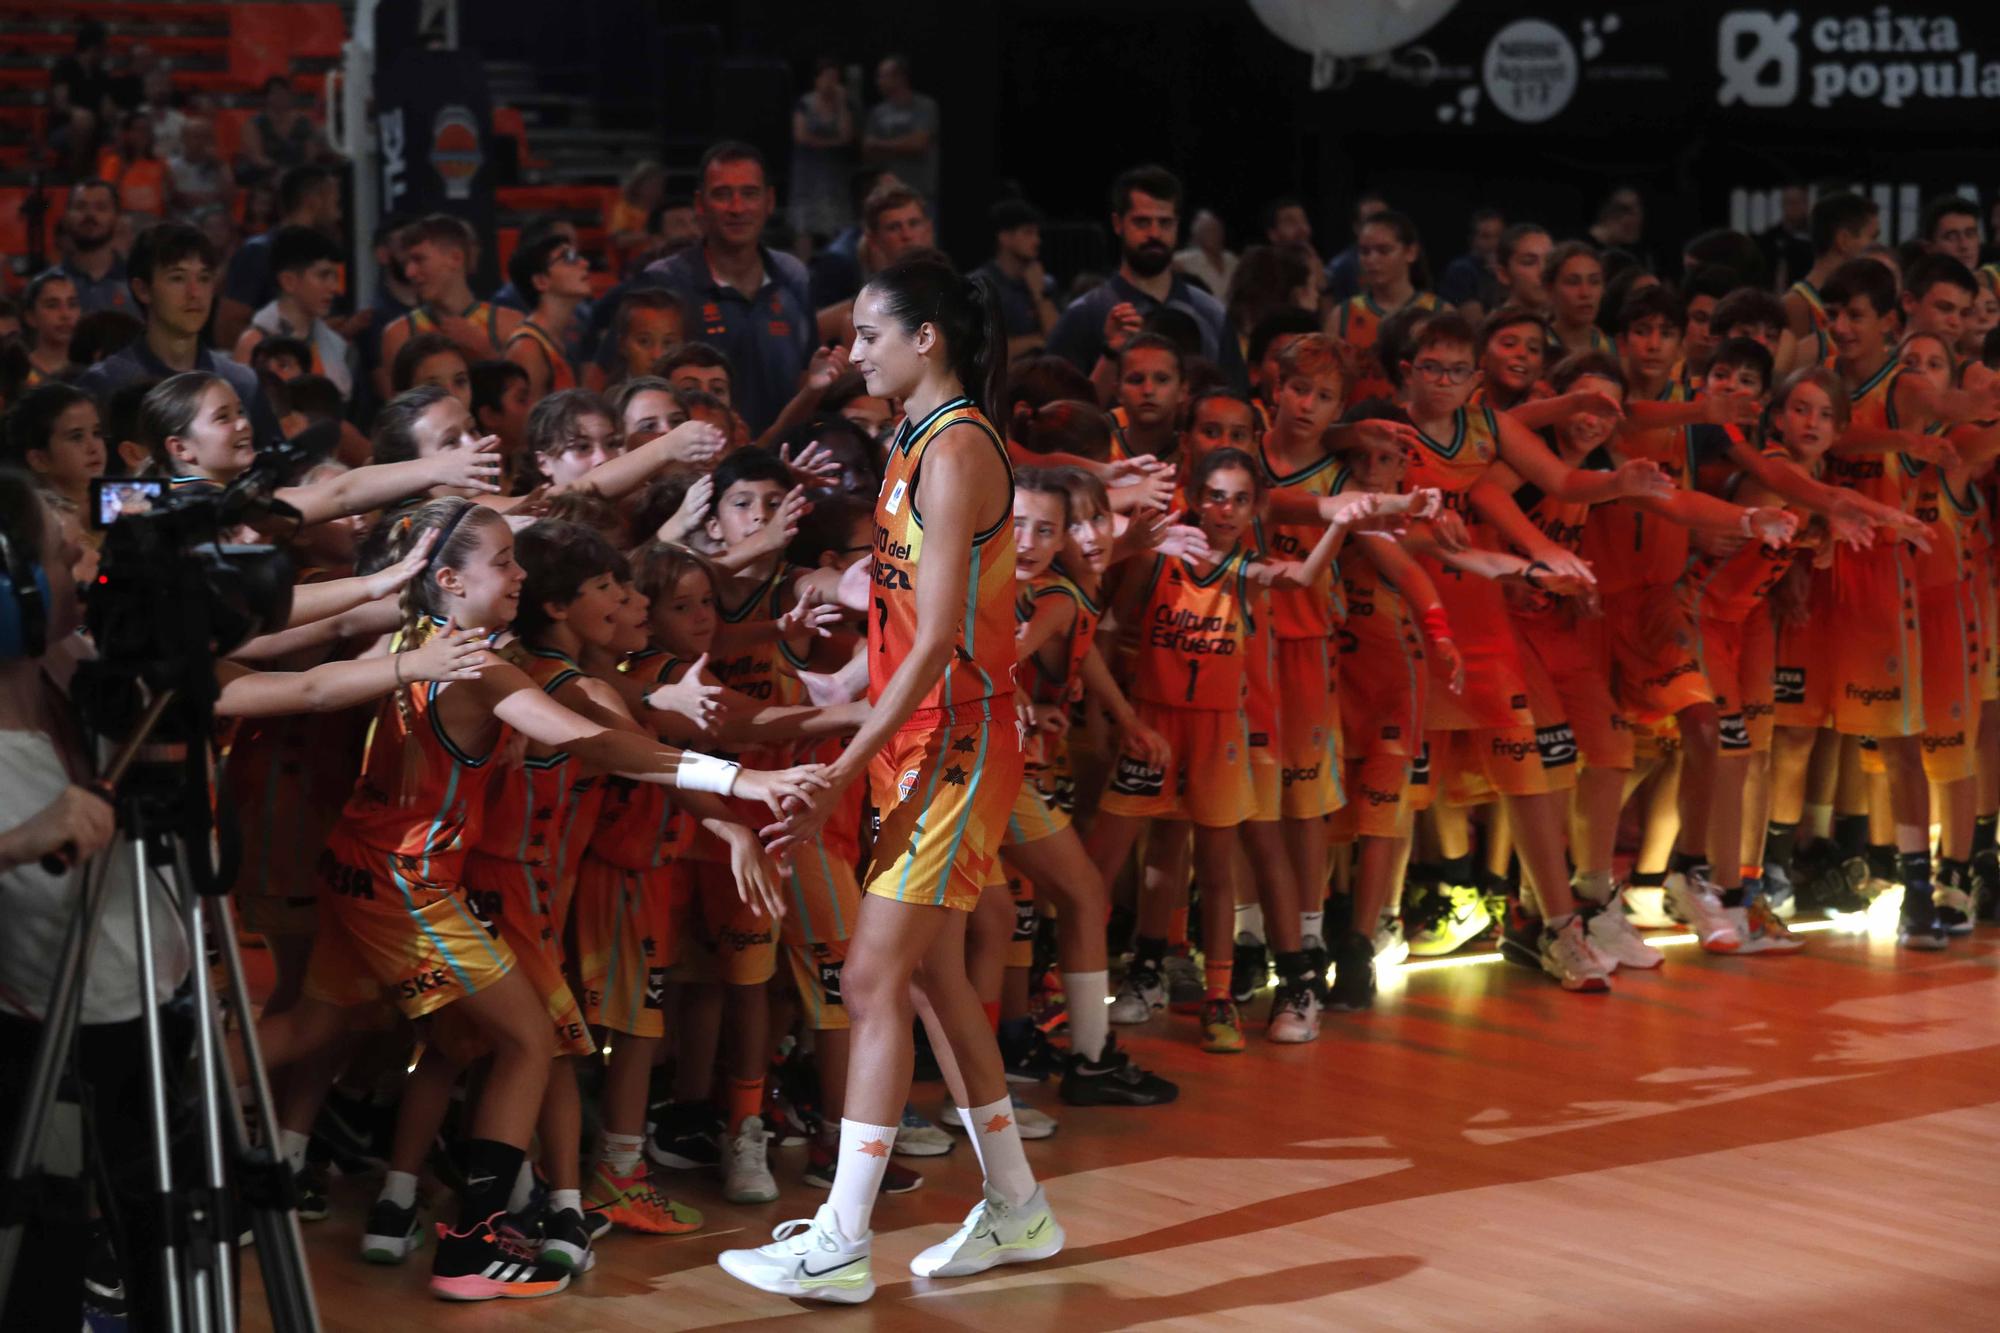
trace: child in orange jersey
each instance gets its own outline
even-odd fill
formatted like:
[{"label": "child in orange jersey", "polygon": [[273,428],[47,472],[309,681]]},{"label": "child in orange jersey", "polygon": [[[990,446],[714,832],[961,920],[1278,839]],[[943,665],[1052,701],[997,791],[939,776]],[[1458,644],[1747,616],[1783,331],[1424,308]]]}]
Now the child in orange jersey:
[{"label": "child in orange jersey", "polygon": [[[1056,903],[1059,936],[1058,953],[1069,1010],[1072,1054],[1062,1085],[1063,1098],[1072,1105],[1154,1105],[1173,1101],[1178,1087],[1134,1065],[1108,1033],[1107,1005],[1110,1001],[1105,930],[1110,894],[1104,878],[1084,849],[1059,794],[1069,769],[1060,733],[1046,737],[1037,729],[1028,740],[1025,773],[1001,859]],[[1072,516],[1069,486],[1051,470],[1023,469],[1015,483],[1016,578],[1020,587],[1017,695],[1032,707],[1055,710],[1066,731],[1069,701],[1082,687],[1102,611],[1084,587],[1098,588],[1096,571],[1079,569],[1080,582],[1054,567],[1068,547]],[[1127,746],[1154,768],[1164,768],[1171,758],[1167,740],[1141,722],[1127,733]]]},{"label": "child in orange jersey", "polygon": [[[783,607],[796,573],[774,557],[766,569],[745,571],[753,591],[725,605],[702,581],[714,576],[706,565],[654,544],[642,552],[637,586],[651,599],[654,652],[631,659],[626,670],[648,684],[679,684],[689,677],[724,688],[725,721],[693,732],[662,717],[662,735],[707,735],[729,752],[763,764],[790,762],[794,733],[779,734],[764,709],[795,709],[804,695],[795,674],[780,661],[783,635],[812,632],[801,626],[814,609],[803,602]],[[724,829],[689,830],[678,856],[700,948],[688,967],[689,979],[707,985],[721,982],[727,1010],[724,1191],[730,1202],[767,1202],[777,1194],[767,1161],[763,1103],[769,1057],[767,984],[776,971],[778,922],[744,903],[730,890],[731,864],[741,854]],[[787,475],[775,458],[751,449],[729,457],[717,474],[723,488],[708,529],[737,550],[765,529],[783,505]],[[720,632],[726,623],[735,633],[725,645]]]},{"label": "child in orange jersey", "polygon": [[1226,389],[1211,389],[1195,397],[1189,405],[1183,458],[1191,464],[1195,457],[1217,447],[1232,447],[1248,452],[1254,450],[1262,430],[1262,420],[1254,403],[1234,392]]},{"label": "child in orange jersey", "polygon": [[1843,190],[1820,197],[1812,207],[1809,224],[1814,257],[1813,267],[1784,293],[1783,304],[1788,330],[1796,344],[1792,367],[1827,363],[1834,354],[1828,310],[1820,289],[1843,264],[1862,255],[1881,233],[1877,204],[1860,194]]},{"label": "child in orange jersey", "polygon": [[1180,443],[1178,429],[1187,388],[1180,349],[1167,338],[1156,334],[1136,334],[1118,354],[1117,399],[1111,413],[1117,432],[1114,459],[1147,455],[1173,461]]},{"label": "child in orange jersey", "polygon": [[[1818,527],[1803,541],[1778,546],[1749,542],[1737,550],[1705,549],[1696,551],[1682,580],[1695,616],[1702,668],[1714,687],[1720,719],[1706,848],[1722,913],[1740,952],[1787,951],[1799,948],[1767,891],[1756,894],[1746,887],[1736,867],[1757,864],[1759,838],[1746,835],[1777,785],[1775,778],[1752,781],[1772,746],[1778,629],[1773,603],[1799,557],[1820,548],[1827,538]],[[1815,368],[1793,374],[1772,396],[1759,432],[1762,453],[1775,462],[1813,474],[1838,430],[1837,414],[1844,413],[1845,396],[1829,372]],[[1734,499],[1741,504],[1770,503],[1780,497],[1747,472],[1736,483]],[[1743,343],[1724,343],[1711,375],[1729,358],[1743,355]]]},{"label": "child in orange jersey", "polygon": [[533,308],[504,342],[501,357],[523,367],[529,376],[531,400],[537,401],[547,394],[579,386],[578,377],[565,349],[579,307],[591,297],[589,261],[577,249],[574,240],[559,233],[519,248],[509,262],[509,277],[524,300],[533,301]]},{"label": "child in orange jersey", "polygon": [[1337,309],[1333,332],[1355,357],[1356,379],[1345,394],[1348,402],[1393,395],[1393,383],[1376,349],[1382,323],[1401,310],[1432,311],[1447,308],[1434,292],[1418,289],[1414,279],[1424,275],[1421,241],[1413,220],[1400,213],[1385,210],[1368,217],[1357,234],[1356,246],[1362,290]]},{"label": "child in orange jersey", "polygon": [[1538,223],[1524,222],[1510,225],[1502,234],[1496,254],[1497,267],[1496,274],[1507,304],[1518,305],[1548,313],[1551,305],[1551,293],[1543,281],[1547,257],[1554,247],[1554,241],[1547,229]]},{"label": "child in orange jersey", "polygon": [[[263,1025],[273,1029],[269,1047],[297,1059],[341,1028],[343,1006],[373,1001],[384,987],[410,1018],[440,1014],[439,1045],[460,1051],[492,1050],[492,1063],[472,1125],[459,1227],[442,1235],[433,1267],[432,1290],[448,1300],[541,1295],[561,1290],[569,1275],[538,1259],[502,1217],[548,1078],[553,1042],[547,1008],[517,969],[510,948],[480,925],[465,894],[463,861],[476,840],[502,728],[649,784],[757,796],[778,809],[818,780],[815,773],[755,774],[703,755],[672,749],[564,708],[515,667],[494,659],[476,680],[409,688],[378,716],[360,781],[323,858],[325,929],[318,938],[300,1007]],[[430,502],[412,517],[411,540],[432,539],[426,570],[406,594],[411,638],[460,617],[504,626],[516,613],[523,576],[513,557],[513,536],[499,516],[468,500]]]},{"label": "child in orange jersey", "polygon": [[[596,1049],[566,979],[563,842],[572,835],[578,797],[595,777],[559,748],[529,745],[517,769],[498,775],[490,786],[483,830],[466,863],[466,889],[489,926],[496,928],[541,999],[554,1026],[556,1056],[537,1129],[542,1169],[551,1189],[540,1252],[575,1274],[594,1263],[579,1178],[581,1109],[573,1063],[560,1057],[590,1055]],[[517,537],[517,556],[526,574],[515,629],[519,638],[504,654],[558,703],[583,713],[592,707],[581,659],[589,646],[607,652],[616,640],[626,592],[618,582],[624,561],[602,536],[575,523],[542,521]],[[673,1233],[699,1227],[700,1215],[657,1199],[650,1229]],[[363,1257],[380,1258],[371,1245],[394,1242],[400,1233],[390,1199],[377,1204],[385,1217],[371,1220]],[[630,1190],[608,1198],[593,1181],[591,1206],[619,1224],[633,1224]]]},{"label": "child in orange jersey", "polygon": [[[1937,912],[1949,935],[1969,933],[1974,925],[1970,865],[1976,805],[1975,756],[1981,712],[1981,600],[1978,520],[1983,502],[1970,477],[1990,461],[2000,433],[1974,425],[1950,431],[1951,451],[1899,452],[1897,462],[1914,481],[1913,514],[1932,528],[1931,549],[1914,557],[1920,636],[1922,640],[1925,728],[1922,739],[1924,769],[1939,803],[1936,818],[1941,830],[1935,893]],[[1897,351],[1905,374],[1919,375],[1938,390],[1953,386],[1956,368],[1949,336],[1938,332],[1909,334]],[[1925,433],[1933,437],[1947,433],[1935,423]]]},{"label": "child in orange jersey", "polygon": [[[1406,474],[1407,485],[1440,489],[1453,522],[1413,527],[1415,550],[1436,585],[1465,662],[1466,688],[1462,695],[1432,689],[1428,720],[1434,789],[1461,802],[1487,784],[1500,794],[1544,923],[1538,938],[1517,944],[1567,990],[1602,990],[1609,986],[1605,968],[1589,945],[1569,887],[1562,837],[1575,747],[1560,719],[1533,715],[1518,640],[1494,575],[1516,575],[1535,591],[1594,588],[1589,567],[1530,523],[1508,493],[1523,481],[1562,502],[1591,503],[1626,496],[1660,494],[1666,485],[1654,464],[1633,460],[1608,473],[1577,470],[1551,455],[1539,438],[1504,414],[1465,408],[1475,367],[1474,333],[1463,320],[1445,313],[1422,326],[1401,369],[1404,399],[1419,441]],[[1475,549],[1457,554],[1449,549],[1469,518],[1480,528]],[[1504,544],[1526,554],[1500,563],[1482,557],[1497,554]]]},{"label": "child in orange jersey", "polygon": [[[1900,544],[1880,543],[1866,552],[1837,549],[1832,571],[1835,597],[1831,631],[1839,690],[1834,699],[1834,726],[1844,734],[1873,736],[1887,765],[1905,908],[1898,940],[1911,948],[1944,948],[1952,920],[1930,901],[1934,890],[1929,845],[1929,794],[1921,760],[1925,713],[1922,691],[1922,644],[1917,622],[1911,554]],[[1855,259],[1837,269],[1821,290],[1836,351],[1835,367],[1852,399],[1852,416],[1830,459],[1830,475],[1876,502],[1906,508],[1913,488],[1893,454],[1919,446],[1908,437],[1933,425],[1949,426],[2000,414],[2000,387],[1974,393],[1937,385],[1896,365],[1887,342],[1887,321],[1896,309],[1896,282],[1882,265]]]},{"label": "child in orange jersey", "polygon": [[[1154,834],[1170,851],[1167,882],[1184,881],[1187,869],[1172,852],[1185,844],[1183,821],[1193,824],[1206,941],[1210,941],[1202,1022],[1204,1050],[1230,1052],[1243,1050],[1242,1020],[1228,989],[1230,964],[1221,943],[1233,936],[1237,827],[1254,814],[1248,722],[1249,593],[1252,577],[1302,588],[1318,581],[1346,527],[1337,521],[1319,536],[1305,563],[1258,562],[1249,543],[1262,486],[1249,454],[1224,448],[1205,455],[1190,477],[1213,560],[1155,556],[1142,574],[1124,584],[1115,608],[1120,622],[1134,627],[1139,637],[1132,691],[1141,718],[1164,738],[1172,753],[1165,765],[1127,754],[1089,832],[1090,856],[1107,876],[1123,862],[1144,820],[1154,820]],[[1287,1040],[1309,1040],[1317,1024],[1310,963],[1266,915],[1279,944],[1281,991],[1272,1013],[1305,1019]],[[1358,501],[1342,506],[1342,514],[1372,514],[1374,504]]]},{"label": "child in orange jersey", "polygon": [[[1523,643],[1563,702],[1584,761],[1574,805],[1576,834],[1574,891],[1579,899],[1608,910],[1592,912],[1590,927],[1593,946],[1608,959],[1625,966],[1657,967],[1662,957],[1636,937],[1614,902],[1612,859],[1618,819],[1634,764],[1633,730],[1609,688],[1619,659],[1606,642],[1609,616],[1580,618],[1576,607],[1517,600],[1515,612]],[[1662,523],[1698,532],[1711,541],[1746,541],[1761,547],[1783,547],[1796,521],[1776,509],[1747,510],[1698,492],[1678,489],[1666,497],[1623,501],[1646,518],[1659,542]],[[1616,467],[1621,450],[1609,417],[1588,413],[1560,424],[1552,435],[1560,457],[1578,467]],[[1587,389],[1622,403],[1627,386],[1616,363],[1595,353],[1564,358],[1555,379],[1562,390]],[[1585,539],[1595,519],[1582,509],[1558,505],[1524,487],[1515,500],[1551,538],[1573,545]],[[1694,724],[1685,710],[1680,716],[1683,753],[1704,745],[1698,775],[1687,780],[1707,784],[1713,763],[1713,728]],[[1697,805],[1693,836],[1709,836],[1710,805]],[[1732,687],[1730,743],[1741,728],[1741,699]],[[1670,588],[1650,586],[1646,598],[1676,600]],[[1732,848],[1740,839],[1740,820],[1727,831]],[[1637,293],[1626,302],[1628,311],[1647,294]],[[1695,674],[1699,674],[1699,642],[1690,642],[1696,655]],[[1733,656],[1725,663],[1736,676]]]},{"label": "child in orange jersey", "polygon": [[[1276,680],[1282,725],[1277,749],[1280,766],[1283,833],[1301,898],[1302,946],[1313,954],[1316,975],[1325,968],[1324,904],[1330,866],[1325,818],[1342,804],[1338,676],[1332,642],[1339,614],[1330,570],[1305,587],[1276,587],[1271,594],[1271,627],[1276,643]],[[1261,533],[1268,556],[1280,561],[1302,562],[1342,511],[1365,497],[1335,495],[1339,446],[1358,441],[1397,445],[1408,428],[1378,421],[1336,428],[1348,380],[1336,344],[1321,335],[1307,335],[1290,343],[1279,357],[1275,416],[1259,445],[1260,483],[1266,492],[1267,518]]]},{"label": "child in orange jersey", "polygon": [[[782,895],[783,875],[770,868],[742,821],[752,816],[732,803],[715,809],[683,810],[661,805],[640,788],[612,779],[577,880],[577,936],[587,1009],[596,1023],[621,1034],[612,1048],[603,1097],[605,1148],[589,1199],[626,1226],[657,1233],[688,1229],[688,1211],[664,1199],[637,1160],[645,1141],[647,1081],[664,1032],[665,991],[678,958],[684,967],[696,944],[721,960],[713,969],[740,1010],[744,991],[769,979],[770,943],[781,914],[726,887],[729,881],[772,879],[771,894]],[[705,603],[696,613],[711,629],[715,621],[707,572],[693,554],[650,545],[641,551],[631,593],[647,619],[634,651],[612,672],[601,661],[585,688],[607,692],[620,715],[636,716],[660,736],[715,734],[712,723],[727,702],[712,678],[684,669],[689,658],[699,662],[708,644],[682,659],[676,629],[687,620],[677,600],[677,574],[690,570],[700,579]],[[722,1007],[713,988],[682,986],[677,1040],[692,1100],[707,1094]],[[767,1059],[763,1030],[754,1011],[749,1022],[731,1026],[727,1068],[736,1074]],[[724,1188],[743,1193],[741,1169]],[[740,942],[728,952],[715,948],[718,937]]]},{"label": "child in orange jersey", "polygon": [[1546,368],[1548,350],[1553,337],[1544,313],[1526,306],[1508,303],[1488,315],[1479,328],[1480,361],[1480,383],[1468,403],[1510,411],[1536,396]]},{"label": "child in orange jersey", "polygon": [[1544,261],[1542,282],[1550,297],[1552,343],[1549,350],[1552,357],[1579,350],[1615,351],[1610,339],[1596,326],[1606,287],[1603,264],[1595,248],[1586,242],[1570,241],[1554,247]]},{"label": "child in orange jersey", "polygon": [[[1407,855],[1414,815],[1429,803],[1424,734],[1425,699],[1430,685],[1430,656],[1442,658],[1441,685],[1455,692],[1464,686],[1449,622],[1430,578],[1401,545],[1395,533],[1363,529],[1340,566],[1345,619],[1340,635],[1339,667],[1348,803],[1332,819],[1337,840],[1355,844],[1349,930],[1338,946],[1329,1006],[1353,1012],[1371,1007],[1375,991],[1374,960],[1398,941],[1402,927],[1391,906]],[[1403,495],[1404,452],[1376,446],[1348,452],[1337,487],[1377,496],[1385,506],[1417,500],[1408,518],[1432,518],[1441,498],[1434,490]]]}]

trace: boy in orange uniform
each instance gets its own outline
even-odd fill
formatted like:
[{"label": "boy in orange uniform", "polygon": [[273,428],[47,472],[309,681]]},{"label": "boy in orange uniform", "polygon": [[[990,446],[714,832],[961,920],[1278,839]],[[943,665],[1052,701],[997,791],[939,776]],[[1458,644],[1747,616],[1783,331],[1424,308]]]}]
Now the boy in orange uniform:
[{"label": "boy in orange uniform", "polygon": [[1797,344],[1792,365],[1825,364],[1833,355],[1829,310],[1820,290],[1837,269],[1850,260],[1860,257],[1881,233],[1878,209],[1873,201],[1855,192],[1837,192],[1818,199],[1811,209],[1809,225],[1814,256],[1813,267],[1784,294],[1783,302],[1788,328]]}]

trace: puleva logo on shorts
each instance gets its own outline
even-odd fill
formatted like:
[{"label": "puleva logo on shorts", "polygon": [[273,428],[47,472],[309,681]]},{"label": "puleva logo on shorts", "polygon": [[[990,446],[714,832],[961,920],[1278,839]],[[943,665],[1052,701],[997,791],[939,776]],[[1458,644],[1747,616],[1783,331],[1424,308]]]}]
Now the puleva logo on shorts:
[{"label": "puleva logo on shorts", "polygon": [[910,768],[903,773],[898,784],[898,794],[899,800],[908,800],[912,794],[920,775],[920,770],[916,768]]},{"label": "puleva logo on shorts", "polygon": [[907,480],[899,479],[892,488],[884,504],[886,514],[894,515],[898,513],[907,490]]},{"label": "puleva logo on shorts", "polygon": [[1538,728],[1536,734],[1536,742],[1544,768],[1564,766],[1575,762],[1577,755],[1577,747],[1571,727],[1565,722],[1555,726]]},{"label": "puleva logo on shorts", "polygon": [[1112,789],[1119,794],[1133,796],[1156,796],[1162,793],[1164,785],[1164,771],[1147,765],[1144,761],[1128,755],[1121,755],[1113,778]]},{"label": "puleva logo on shorts", "polygon": [[1780,667],[1773,672],[1775,702],[1780,703],[1802,704],[1805,700],[1806,680],[1806,667]]}]

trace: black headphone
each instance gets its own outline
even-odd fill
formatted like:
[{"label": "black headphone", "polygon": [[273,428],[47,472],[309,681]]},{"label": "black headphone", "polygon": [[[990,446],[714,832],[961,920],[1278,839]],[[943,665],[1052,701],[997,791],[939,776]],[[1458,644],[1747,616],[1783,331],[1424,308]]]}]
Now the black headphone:
[{"label": "black headphone", "polygon": [[26,558],[17,553],[17,544],[0,532],[0,660],[40,657],[46,649],[48,616],[51,594],[47,574],[38,559]]}]

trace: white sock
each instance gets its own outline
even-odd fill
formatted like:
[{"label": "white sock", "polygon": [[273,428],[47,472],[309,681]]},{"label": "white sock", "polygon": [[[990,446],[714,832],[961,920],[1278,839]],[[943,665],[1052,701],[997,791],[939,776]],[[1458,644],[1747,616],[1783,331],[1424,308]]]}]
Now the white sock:
[{"label": "white sock", "polygon": [[1324,915],[1323,910],[1305,911],[1301,913],[1301,923],[1302,939],[1316,939],[1324,943],[1323,929]]},{"label": "white sock", "polygon": [[1072,1050],[1094,1063],[1102,1053],[1108,1033],[1108,971],[1064,972],[1062,978],[1067,999]]},{"label": "white sock", "polygon": [[872,1125],[843,1118],[840,1123],[840,1139],[829,1203],[845,1237],[851,1241],[869,1237],[871,1215],[889,1161],[898,1127]]},{"label": "white sock", "polygon": [[602,1137],[601,1161],[616,1175],[622,1177],[631,1175],[637,1168],[644,1143],[643,1136],[620,1135],[607,1132]]},{"label": "white sock", "polygon": [[515,1181],[507,1203],[507,1208],[510,1213],[524,1212],[531,1202],[535,1180],[532,1168],[525,1159],[519,1167]]},{"label": "white sock", "polygon": [[310,1135],[281,1127],[279,1131],[279,1154],[294,1173],[303,1169]]},{"label": "white sock", "polygon": [[1572,879],[1572,888],[1574,896],[1586,900],[1594,906],[1602,906],[1610,901],[1614,888],[1613,877],[1610,871],[1576,871]]},{"label": "white sock", "polygon": [[968,1134],[972,1136],[987,1182],[1008,1202],[1018,1205],[1026,1202],[1033,1194],[1036,1187],[1033,1174],[1027,1162],[1010,1098],[1005,1097],[993,1103],[961,1112]]},{"label": "white sock", "polygon": [[389,1169],[386,1174],[379,1198],[401,1208],[409,1208],[415,1204],[418,1180],[416,1175]]},{"label": "white sock", "polygon": [[1260,903],[1238,903],[1234,910],[1236,942],[1250,944],[1264,944],[1265,940],[1263,910]]},{"label": "white sock", "polygon": [[1805,809],[1804,831],[1813,838],[1826,839],[1831,836],[1834,815],[1833,806],[1829,804],[1806,804]]},{"label": "white sock", "polygon": [[549,1195],[549,1207],[552,1212],[566,1209],[582,1213],[581,1192],[577,1189],[552,1189]]}]

